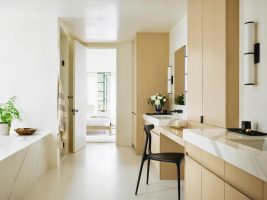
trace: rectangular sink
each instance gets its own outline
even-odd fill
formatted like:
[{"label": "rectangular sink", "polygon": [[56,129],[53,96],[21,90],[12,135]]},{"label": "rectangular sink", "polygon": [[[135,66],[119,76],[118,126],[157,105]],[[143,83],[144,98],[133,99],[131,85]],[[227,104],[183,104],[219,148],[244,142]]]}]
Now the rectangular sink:
[{"label": "rectangular sink", "polygon": [[229,140],[237,143],[240,144],[251,147],[252,148],[257,149],[261,151],[267,151],[267,142],[266,138],[262,137],[255,137],[251,138],[225,138]]},{"label": "rectangular sink", "polygon": [[177,120],[178,118],[176,116],[170,115],[143,115],[143,119],[150,123],[155,125],[156,126],[169,126],[173,120]]},{"label": "rectangular sink", "polygon": [[153,117],[160,120],[168,120],[177,119],[177,118],[171,115],[152,115],[152,117]]}]

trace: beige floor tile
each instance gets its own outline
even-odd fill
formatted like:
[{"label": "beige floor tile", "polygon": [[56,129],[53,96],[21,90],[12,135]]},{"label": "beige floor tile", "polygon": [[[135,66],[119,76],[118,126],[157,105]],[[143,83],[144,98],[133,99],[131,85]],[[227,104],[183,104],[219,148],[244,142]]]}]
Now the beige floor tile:
[{"label": "beige floor tile", "polygon": [[[100,144],[89,143],[87,147],[75,154],[68,155],[64,160],[60,168],[48,171],[32,189],[32,191],[26,196],[25,200],[153,200],[168,200],[177,199],[177,181],[160,181],[157,177],[153,164],[151,167],[150,183],[147,187],[145,183],[146,164],[144,168],[141,181],[139,188],[139,193],[137,197],[134,194],[141,157],[135,155],[131,148],[118,147],[113,143],[98,143]],[[180,188],[183,190],[183,181]]]}]

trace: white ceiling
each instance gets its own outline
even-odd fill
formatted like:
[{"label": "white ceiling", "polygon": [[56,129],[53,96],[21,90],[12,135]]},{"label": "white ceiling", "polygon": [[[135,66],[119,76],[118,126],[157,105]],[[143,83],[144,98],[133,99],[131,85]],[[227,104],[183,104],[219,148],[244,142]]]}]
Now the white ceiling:
[{"label": "white ceiling", "polygon": [[0,0],[0,16],[14,16],[35,16],[46,15],[60,17],[66,27],[73,36],[84,42],[115,42],[128,41],[132,39],[136,32],[167,32],[186,14],[186,0]]}]

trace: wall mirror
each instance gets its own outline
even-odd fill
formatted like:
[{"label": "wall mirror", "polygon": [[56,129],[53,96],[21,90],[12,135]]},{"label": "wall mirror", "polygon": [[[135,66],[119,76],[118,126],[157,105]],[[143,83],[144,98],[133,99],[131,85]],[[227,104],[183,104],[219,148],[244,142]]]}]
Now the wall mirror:
[{"label": "wall mirror", "polygon": [[[174,88],[175,104],[178,104],[183,105],[186,103],[185,100],[187,88],[187,63],[186,58],[187,60],[186,51],[186,46],[184,46],[175,51],[174,60]],[[184,104],[180,104],[181,100],[182,97],[178,97],[183,95],[184,99]]]}]

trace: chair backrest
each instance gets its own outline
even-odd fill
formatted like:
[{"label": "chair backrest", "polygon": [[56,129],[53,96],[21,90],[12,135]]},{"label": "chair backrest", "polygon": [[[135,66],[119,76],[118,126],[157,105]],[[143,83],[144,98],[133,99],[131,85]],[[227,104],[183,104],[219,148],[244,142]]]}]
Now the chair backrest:
[{"label": "chair backrest", "polygon": [[145,125],[144,128],[146,135],[146,137],[144,149],[144,155],[148,154],[146,153],[151,154],[151,145],[152,141],[151,136],[151,132],[150,132],[154,127],[154,125],[152,124],[148,124],[150,125]]}]

